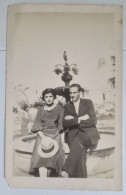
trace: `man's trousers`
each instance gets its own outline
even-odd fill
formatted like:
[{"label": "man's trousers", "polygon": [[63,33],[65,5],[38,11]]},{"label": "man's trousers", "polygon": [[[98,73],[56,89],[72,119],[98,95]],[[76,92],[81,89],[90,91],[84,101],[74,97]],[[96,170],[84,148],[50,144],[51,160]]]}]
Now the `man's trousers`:
[{"label": "man's trousers", "polygon": [[[64,171],[66,171],[69,175],[69,177],[82,178],[87,178],[87,172],[86,161],[86,157],[87,149],[91,147],[92,147],[91,141],[89,135],[86,134],[86,133],[79,130],[78,131],[78,132],[75,136],[73,140],[69,146],[70,146],[70,151],[66,160],[64,167]],[[69,145],[69,142],[68,143]]]}]

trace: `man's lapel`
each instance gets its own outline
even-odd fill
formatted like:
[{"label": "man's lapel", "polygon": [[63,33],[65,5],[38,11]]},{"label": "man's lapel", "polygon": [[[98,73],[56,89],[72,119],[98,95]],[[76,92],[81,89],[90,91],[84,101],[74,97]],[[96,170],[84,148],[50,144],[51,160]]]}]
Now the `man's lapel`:
[{"label": "man's lapel", "polygon": [[73,115],[77,117],[77,115],[74,104],[72,103],[74,102],[70,102],[69,106],[70,104],[70,111]]},{"label": "man's lapel", "polygon": [[78,116],[82,116],[84,113],[84,111],[86,107],[85,107],[83,99],[80,99],[79,109],[78,114]]}]

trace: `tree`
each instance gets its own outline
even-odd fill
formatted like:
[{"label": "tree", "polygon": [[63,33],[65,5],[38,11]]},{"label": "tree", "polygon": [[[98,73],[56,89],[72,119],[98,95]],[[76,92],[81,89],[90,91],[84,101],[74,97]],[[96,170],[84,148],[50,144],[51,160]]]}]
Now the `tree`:
[{"label": "tree", "polygon": [[[113,63],[109,64],[113,67],[108,67],[113,69],[111,71],[112,75],[109,79],[108,77],[107,83],[109,83],[112,88],[115,88],[115,56],[111,56],[110,59],[111,62]],[[106,60],[104,58],[100,58],[99,61],[98,68],[101,68],[106,65]]]},{"label": "tree", "polygon": [[113,68],[112,73],[113,71],[113,76],[112,77],[108,79],[108,83],[110,84],[112,88],[115,88],[115,56],[111,56],[111,59]]}]

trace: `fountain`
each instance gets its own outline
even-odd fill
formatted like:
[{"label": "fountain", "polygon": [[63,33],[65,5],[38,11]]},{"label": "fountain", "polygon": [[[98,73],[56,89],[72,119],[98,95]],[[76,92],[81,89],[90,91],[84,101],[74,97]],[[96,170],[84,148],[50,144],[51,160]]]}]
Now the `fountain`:
[{"label": "fountain", "polygon": [[[94,178],[108,177],[110,178],[114,176],[114,132],[112,131],[100,131],[99,129],[100,134],[100,138],[98,146],[95,150],[90,153],[90,151],[88,151],[87,156],[87,161],[88,177],[96,177]],[[36,134],[32,134],[34,135],[26,135],[15,139],[13,148],[14,150],[14,163],[17,168],[18,169],[27,174],[28,170],[29,170],[31,158],[36,136]],[[67,158],[68,151],[65,151],[66,156]],[[107,142],[107,147],[106,145]]]},{"label": "fountain", "polygon": [[[87,165],[88,177],[103,178],[110,178],[114,177],[114,149],[115,151],[114,142],[114,138],[115,138],[114,134],[114,130],[109,130],[112,128],[107,126],[107,131],[105,127],[103,128],[98,127],[98,130],[100,134],[100,139],[98,145],[98,147],[93,151],[88,151],[87,154]],[[36,136],[36,134],[32,134],[34,135],[29,135],[21,136],[15,139],[13,147],[14,151],[14,167],[21,171],[21,175],[27,175],[28,177],[28,172],[30,165],[31,158]],[[60,74],[63,76],[61,77],[65,84],[65,87],[60,87],[56,88],[57,92],[57,94],[65,96],[67,102],[68,101],[69,101],[68,89],[70,81],[72,80],[72,76],[68,73],[72,70],[74,74],[78,74],[78,70],[75,64],[68,65],[66,52],[64,52],[63,56],[65,61],[65,65],[59,65],[61,64],[56,65],[55,70],[54,70],[56,74]],[[66,147],[65,151],[66,157],[67,157],[69,149],[68,151]],[[63,145],[65,144],[64,142]]]}]

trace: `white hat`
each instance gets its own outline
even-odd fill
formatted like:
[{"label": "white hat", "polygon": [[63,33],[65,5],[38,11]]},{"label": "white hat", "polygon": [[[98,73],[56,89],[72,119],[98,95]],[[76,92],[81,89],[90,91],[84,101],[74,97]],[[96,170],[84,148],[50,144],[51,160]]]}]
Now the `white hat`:
[{"label": "white hat", "polygon": [[55,155],[58,151],[59,147],[58,148],[58,143],[56,141],[49,137],[45,136],[43,137],[42,138],[41,142],[38,146],[37,151],[40,156],[44,158],[49,158]]}]

